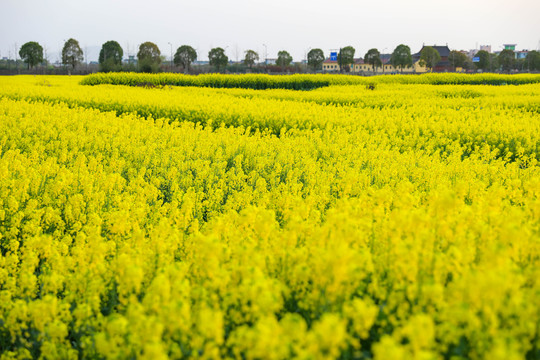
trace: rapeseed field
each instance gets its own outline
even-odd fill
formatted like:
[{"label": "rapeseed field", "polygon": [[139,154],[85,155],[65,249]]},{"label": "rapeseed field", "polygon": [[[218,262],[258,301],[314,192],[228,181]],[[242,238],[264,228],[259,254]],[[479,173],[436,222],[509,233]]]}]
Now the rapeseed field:
[{"label": "rapeseed field", "polygon": [[104,74],[87,77],[21,76],[0,78],[0,359],[378,359],[540,359],[540,76],[464,75],[386,76],[369,78],[323,75],[280,77],[208,75],[200,78],[183,75]]}]

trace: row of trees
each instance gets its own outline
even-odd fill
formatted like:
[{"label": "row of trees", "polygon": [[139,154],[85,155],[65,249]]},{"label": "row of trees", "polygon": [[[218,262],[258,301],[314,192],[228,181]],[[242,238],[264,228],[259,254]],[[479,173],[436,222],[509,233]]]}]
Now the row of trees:
[{"label": "row of trees", "polygon": [[501,69],[504,71],[519,70],[540,71],[540,52],[536,51],[530,51],[525,58],[520,59],[516,59],[514,51],[507,49],[503,49],[498,55],[482,50],[476,53],[475,57],[478,58],[478,62],[475,63],[476,67],[485,71],[494,71]]},{"label": "row of trees", "polygon": [[[401,43],[394,50],[390,58],[390,62],[393,66],[402,70],[404,68],[408,66],[412,66],[412,57],[410,47]],[[351,46],[347,46],[341,49],[337,55],[337,61],[339,66],[342,71],[350,71],[350,66],[354,64],[355,49]],[[378,49],[372,47],[364,56],[364,63],[371,65],[375,70],[382,65],[381,55]],[[434,51],[438,54],[438,52]]]},{"label": "row of trees", "polygon": [[[155,43],[149,42],[144,42],[139,47],[137,55],[138,69],[143,72],[157,72],[164,59],[159,48]],[[101,48],[98,59],[101,71],[118,71],[122,69],[123,50],[119,43],[115,41],[107,41]],[[83,60],[83,52],[77,40],[70,39],[65,42],[62,52],[62,62],[65,66],[69,66],[74,70]],[[27,63],[29,69],[43,62],[43,48],[38,42],[28,42],[21,47],[19,54],[25,63]],[[183,45],[179,47],[174,55],[173,62],[176,66],[182,67],[186,72],[189,71],[191,65],[197,58],[197,53],[195,49],[188,45]],[[226,67],[229,61],[224,49],[219,47],[210,50],[208,54],[209,64],[214,67],[219,71]],[[244,64],[251,68],[259,61],[259,55],[253,50],[247,50],[245,53]],[[280,51],[278,54],[277,65],[284,67],[289,66],[292,61],[292,57],[287,51]],[[320,53],[318,59],[325,60],[321,49],[317,49]]]},{"label": "row of trees", "polygon": [[[464,54],[458,51],[451,51],[448,60],[454,68],[460,67],[466,69],[481,69],[485,71],[495,71],[501,69],[506,72],[514,69],[540,71],[540,53],[536,51],[529,52],[526,58],[517,60],[512,50],[504,50],[497,55],[481,50],[475,55],[480,60],[475,63]],[[151,42],[144,42],[139,47],[137,55],[138,69],[143,72],[157,72],[164,59],[157,45]],[[122,70],[123,49],[117,41],[108,41],[102,45],[99,55],[100,71],[118,71]],[[62,51],[62,63],[74,69],[83,61],[83,52],[77,40],[71,38],[65,42]],[[29,69],[43,62],[43,48],[38,42],[27,42],[20,48],[19,55],[27,65]],[[183,68],[185,72],[189,72],[192,63],[197,60],[198,55],[195,49],[188,45],[182,45],[177,49],[173,59],[174,64]],[[401,43],[395,48],[390,57],[390,62],[395,68],[402,69],[412,65],[412,57],[410,47]],[[223,48],[218,47],[210,50],[208,54],[209,64],[219,71],[225,68],[230,61]],[[347,46],[340,49],[337,58],[338,65],[342,71],[348,71],[354,62],[355,49],[351,46]],[[420,55],[421,65],[433,69],[441,59],[439,54],[433,47],[424,47]],[[311,49],[307,55],[307,63],[314,71],[320,70],[325,59],[324,52],[318,49]],[[364,55],[364,62],[370,65],[375,69],[382,66],[381,53],[374,47]],[[283,50],[278,52],[276,65],[284,69],[292,63],[293,58],[287,51]],[[246,50],[243,61],[245,66],[252,68],[259,60],[259,54],[253,50]]]},{"label": "row of trees", "polygon": [[[516,59],[515,54],[512,50],[505,49],[498,54],[493,54],[483,50],[479,51],[474,55],[478,60],[476,63],[465,54],[459,51],[452,50],[448,57],[449,64],[454,68],[462,68],[468,70],[496,71],[500,70],[504,71],[519,70],[540,71],[540,52],[536,51],[530,51],[524,59]],[[403,70],[404,67],[412,66],[413,61],[410,49],[407,45],[401,44],[395,48],[390,57],[390,62],[395,68]],[[438,51],[432,47],[426,46],[421,51],[419,60],[421,65],[425,66],[431,70],[441,61],[441,57]],[[351,45],[340,49],[337,58],[338,64],[342,71],[348,71],[354,62],[355,50]],[[371,65],[375,69],[383,65],[380,52],[375,48],[369,50],[364,56],[364,63]]]},{"label": "row of trees", "polygon": [[[19,54],[21,58],[27,65],[30,70],[33,67],[44,62],[43,47],[39,43],[31,41],[33,42],[28,42],[22,45],[19,51]],[[62,50],[62,60],[63,64],[72,66],[72,69],[83,60],[83,53],[77,40],[73,39],[66,41]]]}]

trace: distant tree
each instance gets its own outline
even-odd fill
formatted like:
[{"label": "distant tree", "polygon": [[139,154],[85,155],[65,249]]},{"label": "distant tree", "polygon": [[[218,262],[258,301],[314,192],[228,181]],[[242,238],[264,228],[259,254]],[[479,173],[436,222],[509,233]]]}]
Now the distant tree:
[{"label": "distant tree", "polygon": [[72,38],[71,38],[65,42],[62,52],[62,63],[65,65],[70,65],[74,70],[77,65],[83,61],[83,52],[80,46],[78,41]]},{"label": "distant tree", "polygon": [[497,71],[499,68],[499,59],[497,55],[492,53],[490,54],[489,55],[489,71]]},{"label": "distant tree", "polygon": [[516,59],[514,64],[514,68],[518,70],[524,71],[528,69],[527,66],[528,64],[526,58],[518,58],[520,59]]},{"label": "distant tree", "polygon": [[479,61],[474,63],[477,68],[482,70],[485,71],[489,69],[490,67],[490,62],[491,58],[490,53],[484,50],[479,50],[475,55],[475,57],[477,57]]},{"label": "distant tree", "polygon": [[157,45],[151,42],[144,42],[139,46],[139,50],[137,54],[138,62],[140,71],[145,72],[155,72],[159,71],[159,65],[162,60],[160,51]]},{"label": "distant tree", "polygon": [[309,51],[307,57],[307,61],[308,65],[312,67],[314,71],[319,70],[322,68],[322,64],[324,61],[324,52],[320,49],[316,48],[318,49],[313,49]]},{"label": "distant tree", "polygon": [[174,64],[178,66],[182,66],[184,72],[188,72],[190,66],[197,58],[197,54],[194,48],[188,45],[181,45],[177,50],[174,57]]},{"label": "distant tree", "polygon": [[441,58],[441,57],[438,51],[432,47],[428,46],[427,46],[422,49],[420,56],[420,64],[421,66],[425,66],[430,69],[431,72],[438,62],[440,62]]},{"label": "distant tree", "polygon": [[509,71],[513,69],[514,69],[515,61],[515,56],[514,51],[508,49],[504,49],[499,53],[498,58],[499,63],[502,68],[503,71]]},{"label": "distant tree", "polygon": [[529,52],[526,58],[527,62],[527,66],[530,72],[531,71],[540,71],[540,52],[534,50]]},{"label": "distant tree", "polygon": [[247,50],[245,53],[244,64],[248,66],[250,68],[259,60],[259,56],[258,53],[252,50]]},{"label": "distant tree", "polygon": [[463,69],[470,70],[474,69],[475,67],[474,62],[473,64],[472,59],[467,56],[465,57],[465,61],[463,65]]},{"label": "distant tree", "polygon": [[452,50],[449,55],[448,60],[451,65],[455,68],[459,67],[464,68],[468,67],[467,66],[468,58],[464,53],[454,50]]},{"label": "distant tree", "polygon": [[355,49],[351,46],[347,46],[345,47],[340,49],[340,50],[337,57],[338,66],[339,66],[341,72],[349,72],[350,70],[350,66],[354,63],[354,59]]},{"label": "distant tree", "polygon": [[218,72],[221,68],[225,68],[229,60],[223,48],[218,47],[210,50],[208,54],[209,62],[211,66],[215,66]]},{"label": "distant tree", "polygon": [[403,44],[399,44],[394,50],[392,54],[390,59],[390,63],[396,68],[400,68],[401,72],[403,72],[403,68],[408,66],[412,66],[412,57],[410,47]]},{"label": "distant tree", "polygon": [[103,44],[99,54],[98,60],[100,65],[100,71],[116,71],[121,68],[123,55],[123,50],[119,43],[115,41],[108,41]]},{"label": "distant tree", "polygon": [[370,64],[374,70],[372,71],[376,71],[377,67],[382,65],[382,62],[380,58],[380,54],[378,50],[375,48],[368,50],[364,57],[364,63]]},{"label": "distant tree", "polygon": [[35,66],[43,62],[43,47],[36,42],[28,42],[21,46],[19,53],[22,60],[28,65],[28,70]]},{"label": "distant tree", "polygon": [[284,67],[286,67],[290,65],[293,59],[292,57],[287,51],[283,50],[278,52],[278,57],[276,61],[276,64],[282,68],[282,72],[284,69]]}]

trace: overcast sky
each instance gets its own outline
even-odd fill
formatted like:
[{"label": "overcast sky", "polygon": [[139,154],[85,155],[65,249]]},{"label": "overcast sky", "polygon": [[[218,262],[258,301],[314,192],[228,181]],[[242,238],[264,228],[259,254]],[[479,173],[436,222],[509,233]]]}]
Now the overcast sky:
[{"label": "overcast sky", "polygon": [[409,45],[413,53],[419,51],[422,45],[448,45],[451,49],[466,50],[485,44],[492,45],[492,51],[500,50],[504,43],[516,43],[518,49],[537,49],[540,44],[540,0],[455,0],[451,1],[413,0],[356,1],[348,0],[209,0],[203,1],[163,0],[0,0],[0,57],[14,57],[21,45],[29,41],[37,41],[45,48],[50,61],[57,61],[65,39],[76,38],[86,52],[88,61],[96,60],[101,45],[108,40],[117,40],[124,49],[124,54],[136,54],[139,43],[147,41],[156,42],[164,56],[170,57],[171,43],[174,51],[183,44],[191,45],[197,50],[200,60],[206,60],[209,49],[219,46],[225,48],[230,60],[242,59],[245,50],[250,49],[257,51],[262,59],[265,53],[265,43],[269,59],[275,57],[279,50],[288,50],[296,61],[302,60],[309,48],[321,48],[327,57],[330,50],[349,45],[356,49],[355,57],[362,57],[371,48],[376,47],[382,52],[390,52],[401,43]]}]

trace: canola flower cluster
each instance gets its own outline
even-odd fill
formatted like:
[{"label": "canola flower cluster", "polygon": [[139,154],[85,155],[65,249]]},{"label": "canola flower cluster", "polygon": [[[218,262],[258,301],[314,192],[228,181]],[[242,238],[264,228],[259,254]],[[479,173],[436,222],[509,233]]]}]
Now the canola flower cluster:
[{"label": "canola flower cluster", "polygon": [[362,85],[335,85],[311,91],[192,88],[147,89],[117,85],[81,86],[78,77],[16,77],[0,79],[0,286],[0,359],[74,359],[78,358],[217,359],[535,359],[540,357],[540,172],[537,161],[540,143],[540,88],[534,84],[515,86],[381,84],[373,91]]},{"label": "canola flower cluster", "polygon": [[170,85],[177,86],[211,87],[216,88],[241,88],[262,90],[273,89],[310,90],[331,85],[361,85],[385,83],[400,84],[462,85],[466,84],[475,85],[515,85],[540,83],[540,74],[519,74],[515,75],[493,74],[458,74],[454,73],[444,74],[425,74],[421,76],[399,75],[388,76],[384,75],[367,77],[324,74],[310,75],[303,74],[285,75],[250,74],[240,76],[236,75],[211,74],[193,75],[170,73],[151,74],[132,73],[97,73],[84,77],[81,81],[81,85],[101,85],[106,84],[150,87]]},{"label": "canola flower cluster", "polygon": [[266,74],[249,74],[240,76],[234,75],[210,74],[202,74],[197,76],[174,73],[146,74],[141,73],[96,73],[83,78],[81,85],[101,85],[106,84],[151,87],[168,85],[179,86],[213,87],[216,88],[243,88],[260,90],[273,89],[309,90],[330,85],[330,79],[325,77],[299,74],[275,76]]}]

